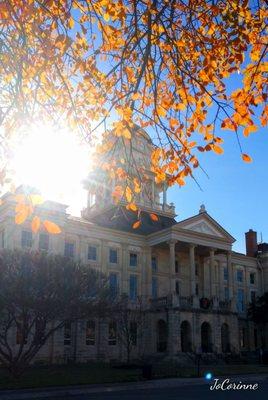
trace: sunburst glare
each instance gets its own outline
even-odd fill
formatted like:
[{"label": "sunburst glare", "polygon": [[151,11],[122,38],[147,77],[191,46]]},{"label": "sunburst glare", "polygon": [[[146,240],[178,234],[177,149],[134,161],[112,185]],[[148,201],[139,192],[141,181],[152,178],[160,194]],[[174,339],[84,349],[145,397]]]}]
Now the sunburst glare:
[{"label": "sunburst glare", "polygon": [[38,189],[46,199],[62,202],[70,206],[70,211],[77,216],[85,203],[86,194],[81,183],[83,179],[87,176],[90,166],[90,155],[91,151],[88,145],[80,143],[76,136],[67,130],[61,130],[57,131],[49,126],[37,126],[21,138],[14,147],[11,165],[14,175],[14,181],[16,185],[24,184],[32,186]]}]

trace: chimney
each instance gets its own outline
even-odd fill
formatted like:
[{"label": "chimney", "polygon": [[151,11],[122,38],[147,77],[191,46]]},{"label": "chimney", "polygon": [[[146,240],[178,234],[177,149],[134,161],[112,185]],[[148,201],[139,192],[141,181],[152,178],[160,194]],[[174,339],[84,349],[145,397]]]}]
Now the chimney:
[{"label": "chimney", "polygon": [[257,253],[258,249],[257,240],[257,232],[256,232],[251,229],[249,229],[249,231],[245,233],[246,245],[246,255],[251,257],[255,257]]}]

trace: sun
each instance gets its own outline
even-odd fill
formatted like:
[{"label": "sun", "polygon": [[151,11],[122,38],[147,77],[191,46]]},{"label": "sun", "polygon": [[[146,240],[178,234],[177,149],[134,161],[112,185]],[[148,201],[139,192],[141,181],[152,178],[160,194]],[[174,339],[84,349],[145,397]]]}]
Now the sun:
[{"label": "sun", "polygon": [[13,153],[10,164],[13,171],[15,185],[25,184],[37,188],[46,199],[62,202],[70,206],[70,211],[74,214],[78,215],[83,207],[86,203],[86,193],[82,186],[82,181],[87,175],[89,171],[91,162],[91,148],[85,143],[80,143],[76,135],[66,129],[58,130],[48,125],[46,126],[37,126],[22,136],[13,149]]}]

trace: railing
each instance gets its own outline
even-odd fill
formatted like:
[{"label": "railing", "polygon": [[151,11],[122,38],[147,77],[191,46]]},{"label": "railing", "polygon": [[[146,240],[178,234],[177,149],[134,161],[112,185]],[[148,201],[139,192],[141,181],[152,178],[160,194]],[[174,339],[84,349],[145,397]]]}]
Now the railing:
[{"label": "railing", "polygon": [[179,306],[183,308],[190,309],[193,307],[193,301],[192,297],[188,296],[179,296]]},{"label": "railing", "polygon": [[169,296],[165,296],[163,297],[156,298],[154,299],[150,299],[151,306],[154,308],[164,308],[170,306],[172,304],[171,300]]},{"label": "railing", "polygon": [[221,301],[220,299],[219,304],[219,309],[222,311],[230,311],[231,309],[231,301],[225,300]]}]

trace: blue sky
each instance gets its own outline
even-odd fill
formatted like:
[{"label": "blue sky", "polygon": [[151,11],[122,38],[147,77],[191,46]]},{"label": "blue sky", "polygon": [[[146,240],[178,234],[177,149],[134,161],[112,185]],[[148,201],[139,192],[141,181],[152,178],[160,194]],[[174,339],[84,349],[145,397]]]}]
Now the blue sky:
[{"label": "blue sky", "polygon": [[200,160],[209,177],[209,178],[199,169],[195,175],[202,188],[202,192],[190,177],[183,188],[173,187],[169,189],[168,201],[175,203],[178,221],[199,213],[200,204],[204,203],[208,213],[222,225],[236,240],[233,247],[234,251],[245,252],[244,234],[250,227],[258,232],[258,240],[260,241],[262,232],[263,241],[268,242],[268,181],[267,177],[268,167],[268,151],[267,128],[263,128],[246,139],[240,136],[243,152],[248,154],[253,158],[253,162],[248,164],[242,161],[234,132],[226,131],[221,132],[224,142],[224,155],[218,155],[212,153],[201,154]]}]

